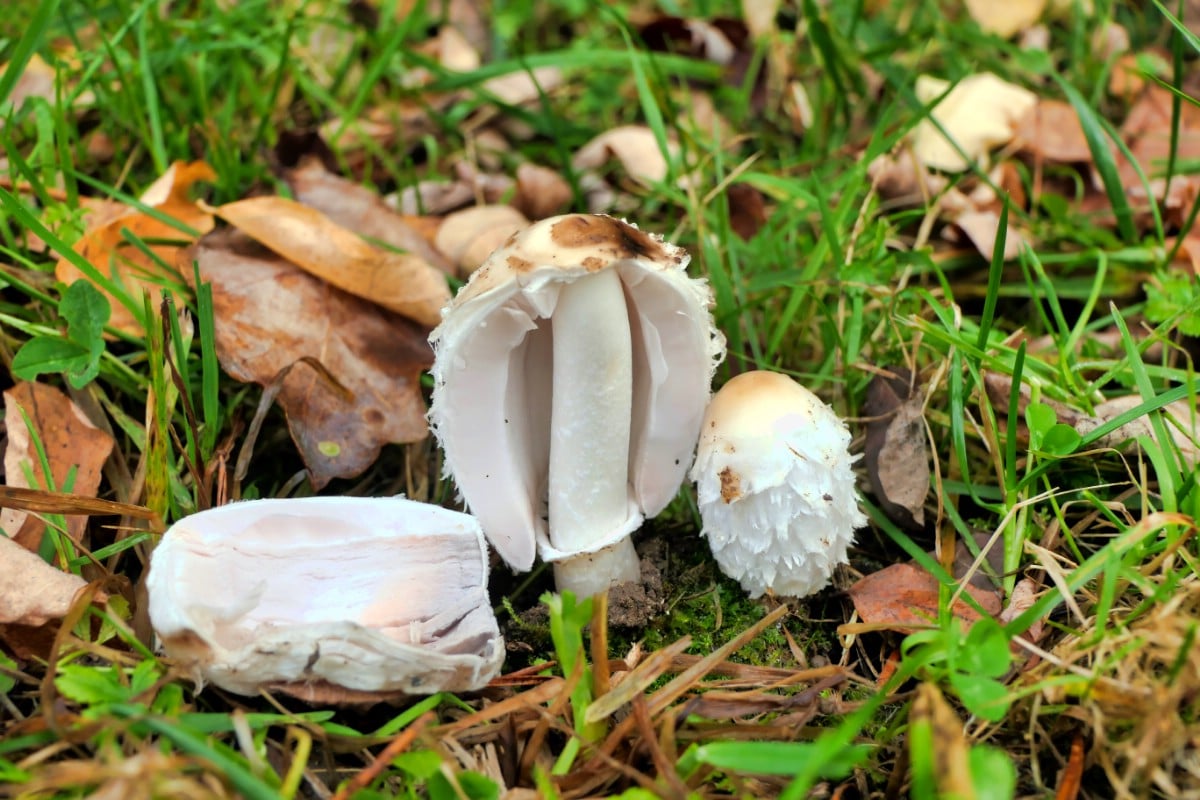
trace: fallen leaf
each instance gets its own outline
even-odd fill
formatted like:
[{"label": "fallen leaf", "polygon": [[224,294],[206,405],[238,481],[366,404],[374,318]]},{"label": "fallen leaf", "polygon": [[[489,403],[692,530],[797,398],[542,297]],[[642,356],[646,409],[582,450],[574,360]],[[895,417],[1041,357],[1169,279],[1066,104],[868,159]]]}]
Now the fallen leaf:
[{"label": "fallen leaf", "polygon": [[470,204],[475,198],[475,192],[471,186],[460,181],[431,180],[420,181],[386,197],[385,202],[404,216],[428,215],[433,216],[445,214]]},{"label": "fallen leaf", "polygon": [[87,583],[78,576],[59,570],[13,540],[0,536],[0,561],[5,567],[0,573],[0,624],[10,625],[41,626],[52,620],[62,618],[69,610],[75,595]]},{"label": "fallen leaf", "polygon": [[[1024,612],[1033,606],[1038,596],[1036,585],[1032,579],[1026,577],[1017,582],[1014,587],[1008,603],[998,618],[999,623],[1006,625],[1017,618]],[[1037,619],[1024,634],[1028,640],[1035,643],[1040,639],[1045,627],[1044,619]]]},{"label": "fallen leaf", "polygon": [[1077,114],[1070,104],[1060,100],[1041,98],[1020,120],[1016,129],[1015,140],[1020,152],[1029,153],[1037,159],[1058,163],[1091,163],[1092,156]]},{"label": "fallen leaf", "polygon": [[284,178],[298,201],[321,212],[335,223],[361,236],[381,242],[400,251],[412,253],[445,272],[453,272],[453,266],[377,194],[365,187],[329,172],[318,158],[306,157],[295,167],[284,171]]},{"label": "fallen leaf", "polygon": [[[1200,430],[1197,426],[1198,419],[1194,416],[1187,400],[1179,400],[1162,407],[1163,419],[1169,436],[1187,465],[1200,464]],[[1092,417],[1084,416],[1074,422],[1075,431],[1085,436],[1101,425],[1144,403],[1141,395],[1127,395],[1110,399],[1096,406]],[[1143,437],[1153,440],[1158,438],[1148,416],[1142,416],[1123,425],[1100,439],[1099,444],[1108,447],[1118,447],[1126,443]]]},{"label": "fallen leaf", "polygon": [[529,104],[538,101],[543,95],[551,93],[563,84],[563,75],[559,67],[547,66],[525,71],[517,71],[490,79],[481,84],[480,89],[484,96],[493,97],[499,104],[514,106]]},{"label": "fallen leaf", "polygon": [[[948,217],[947,221],[951,222],[964,232],[974,247],[981,255],[990,260],[993,254],[1000,227],[1001,217],[1000,212],[990,209],[978,209],[970,208]],[[1018,256],[1024,241],[1020,233],[1012,226],[1010,216],[1010,224],[1006,234],[1002,258],[1006,261],[1014,259]]]},{"label": "fallen leaf", "polygon": [[439,323],[441,308],[449,302],[451,295],[443,273],[423,259],[410,253],[387,252],[373,246],[351,231],[335,223],[317,210],[282,197],[264,196],[237,201],[212,209],[213,213],[296,265],[338,288],[431,327]]},{"label": "fallen leaf", "polygon": [[886,153],[876,157],[868,166],[868,174],[882,197],[904,205],[926,205],[946,188],[950,181],[944,176],[933,173],[919,162],[911,149],[907,148],[894,155]]},{"label": "fallen leaf", "polygon": [[[1006,191],[1008,202],[1018,209],[1024,204],[1024,194],[1019,177],[1008,164],[998,164],[989,174],[990,183],[981,182],[966,194],[953,187],[941,197],[942,218],[965,234],[980,255],[990,261],[993,256],[1000,229],[1001,215],[1003,204],[992,184]],[[1002,256],[1005,261],[1016,258],[1027,241],[1015,224],[1015,214],[1010,214]],[[952,239],[955,228],[943,228],[943,235]]]},{"label": "fallen leaf", "polygon": [[780,0],[742,0],[741,5],[742,14],[747,30],[751,37],[757,38],[777,31],[776,19],[780,5]]},{"label": "fallen leaf", "polygon": [[[163,285],[180,285],[180,275],[163,268],[161,264],[174,265],[179,252],[195,240],[175,226],[133,208],[126,208],[115,216],[111,206],[101,206],[95,223],[73,248],[100,272],[122,285],[140,309],[143,291],[150,295],[152,307],[158,308]],[[215,226],[212,216],[187,197],[196,182],[215,180],[216,175],[205,162],[175,163],[143,193],[139,201],[203,235]],[[102,287],[97,287],[110,301],[112,314],[109,323],[112,328],[140,337],[143,331],[132,312]],[[56,278],[68,285],[86,276],[65,257],[56,264]],[[156,258],[151,257],[125,239],[124,230],[141,239]]]},{"label": "fallen leaf", "polygon": [[627,125],[614,128],[595,137],[576,152],[572,161],[575,170],[595,170],[605,166],[615,158],[630,178],[644,185],[653,185],[664,180],[668,173],[668,163],[653,132],[649,127],[638,125]]},{"label": "fallen leaf", "polygon": [[[85,580],[75,575],[61,571],[11,540],[0,536],[0,581],[0,644],[17,659],[45,661],[52,651],[59,628],[58,621],[69,613],[80,590],[86,587]],[[92,602],[103,603],[108,599],[103,591],[95,591]]]},{"label": "fallen leaf", "polygon": [[985,32],[993,33],[1007,39],[1031,27],[1038,22],[1046,8],[1047,0],[1006,0],[1000,3],[993,0],[966,0],[965,4],[970,15]]},{"label": "fallen leaf", "polygon": [[460,275],[466,276],[479,267],[487,256],[515,233],[529,225],[529,221],[515,208],[505,205],[484,205],[470,208],[455,212],[447,216],[438,230],[434,245],[457,267]]},{"label": "fallen leaf", "polygon": [[678,53],[728,67],[734,60],[739,50],[746,45],[749,34],[747,26],[739,20],[728,18],[703,19],[674,16],[660,16],[642,27],[640,33],[643,41],[650,50]]},{"label": "fallen leaf", "polygon": [[[860,619],[869,624],[884,626],[888,629],[906,633],[936,625],[938,618],[940,584],[935,577],[921,567],[907,563],[899,563],[865,576],[850,587],[848,591]],[[994,616],[1000,612],[1000,599],[997,593],[968,584],[965,589],[987,613]],[[968,627],[983,616],[960,597],[952,606],[951,613]]]},{"label": "fallen leaf", "polygon": [[741,238],[748,241],[766,224],[768,218],[764,195],[751,185],[743,183],[732,183],[726,190],[731,229]]},{"label": "fallen leaf", "polygon": [[981,73],[964,78],[952,88],[949,82],[926,75],[918,76],[915,93],[920,103],[931,104],[946,93],[929,114],[961,149],[961,154],[930,119],[922,119],[910,134],[914,153],[921,164],[950,172],[960,172],[981,159],[993,148],[1008,143],[1012,138],[1015,125],[1037,102],[1037,96],[1028,90],[1005,81],[989,73]]},{"label": "fallen leaf", "polygon": [[[970,750],[961,721],[934,684],[923,682],[917,687],[917,696],[912,705],[909,718],[910,733],[909,737],[913,747],[922,738],[930,745],[929,752],[913,756],[914,767],[932,756],[932,782],[936,797],[966,800],[979,797],[971,773],[969,756]],[[923,737],[919,735],[922,728],[926,729]]]},{"label": "fallen leaf", "polygon": [[[282,369],[293,367],[283,380],[278,400],[287,417],[289,428],[317,490],[336,477],[355,477],[372,464],[384,444],[418,441],[426,436],[425,406],[419,383],[420,373],[433,362],[425,331],[415,323],[317,279],[238,231],[227,229],[208,234],[185,256],[197,259],[201,279],[212,284],[217,352],[223,369],[237,380],[271,386]],[[309,357],[318,361],[352,396],[348,399],[301,360]]]},{"label": "fallen leaf", "polygon": [[[29,382],[21,382],[5,393],[5,424],[8,440],[4,455],[5,483],[9,487],[53,489],[91,497],[97,496],[102,468],[113,447],[113,437],[95,427],[63,392],[48,385]],[[5,508],[0,511],[0,527],[10,539],[25,548],[36,552],[40,547],[46,527],[42,518],[17,509]],[[41,462],[22,413],[27,416],[49,464],[53,487],[48,486]],[[77,543],[83,536],[87,517],[70,516],[66,518],[68,536]],[[32,473],[32,481],[27,478],[27,469]]]},{"label": "fallen leaf", "polygon": [[[12,88],[7,99],[11,104],[13,109],[20,109],[27,100],[33,98],[40,98],[50,102],[55,101],[56,70],[35,53],[27,61],[23,71]],[[10,67],[10,63],[0,64],[0,74],[4,74]],[[5,121],[0,117],[0,129]]]},{"label": "fallen leaf", "polygon": [[570,185],[558,172],[549,168],[525,162],[518,166],[516,173],[516,185],[512,205],[530,220],[535,221],[566,212],[574,199],[574,194]]},{"label": "fallen leaf", "polygon": [[921,395],[909,396],[910,372],[897,368],[892,378],[877,373],[868,384],[864,413],[873,418],[867,423],[864,460],[873,490],[883,509],[892,520],[910,529],[925,527],[924,504],[931,486],[928,447]]},{"label": "fallen leaf", "polygon": [[[1121,127],[1121,134],[1133,158],[1132,162],[1117,150],[1114,154],[1118,161],[1118,175],[1129,196],[1144,203],[1152,198],[1163,203],[1168,221],[1176,225],[1181,224],[1200,188],[1200,178],[1194,175],[1180,174],[1178,169],[1168,185],[1165,174],[1172,147],[1172,92],[1152,83],[1147,85]],[[1175,154],[1178,163],[1200,159],[1200,108],[1185,102],[1181,106]],[[1139,174],[1139,169],[1148,179],[1149,188]]]}]

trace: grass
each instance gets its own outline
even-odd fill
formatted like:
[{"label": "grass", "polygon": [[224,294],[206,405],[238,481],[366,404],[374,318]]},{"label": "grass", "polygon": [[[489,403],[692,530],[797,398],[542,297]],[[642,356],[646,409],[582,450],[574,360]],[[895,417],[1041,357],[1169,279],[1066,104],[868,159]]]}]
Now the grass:
[{"label": "grass", "polygon": [[[93,521],[89,557],[65,536],[48,537],[46,552],[109,593],[103,607],[77,601],[42,660],[0,651],[0,794],[60,798],[146,786],[147,796],[330,797],[340,786],[360,797],[496,797],[499,776],[547,796],[934,796],[961,788],[978,796],[1187,797],[1200,790],[1198,475],[1164,406],[1184,400],[1194,422],[1200,284],[1172,263],[1178,222],[1131,206],[1110,145],[1129,104],[1105,90],[1115,64],[1090,43],[1104,21],[1126,25],[1136,53],[1163,52],[1161,80],[1176,89],[1170,134],[1176,148],[1197,39],[1162,7],[1103,1],[1050,24],[1052,49],[1040,54],[984,34],[954,3],[783,3],[773,44],[747,49],[744,75],[686,55],[648,52],[629,2],[494,0],[481,28],[491,53],[476,70],[445,72],[420,46],[441,20],[435,4],[392,23],[393,3],[122,2],[38,2],[8,9],[0,26],[0,228],[0,351],[9,373],[68,387],[117,437],[102,496],[173,521],[219,500],[217,474],[235,460],[261,394],[219,373],[211,296],[177,287],[172,302],[192,310],[195,334],[79,259],[76,265],[147,323],[147,335],[99,338],[103,320],[82,287],[57,284],[53,265],[85,231],[81,198],[133,199],[175,160],[206,159],[217,176],[203,192],[212,204],[285,189],[272,167],[283,139],[319,126],[342,173],[383,193],[448,174],[472,149],[483,112],[529,129],[498,156],[501,173],[525,159],[560,171],[585,198],[570,155],[599,132],[637,122],[680,147],[669,180],[646,188],[612,175],[636,222],[685,246],[715,292],[714,315],[730,346],[717,381],[754,366],[793,373],[850,419],[861,452],[866,388],[876,373],[903,366],[918,377],[934,470],[926,530],[900,527],[866,491],[870,522],[833,589],[799,602],[752,601],[711,562],[687,490],[640,538],[663,544],[665,610],[645,626],[592,641],[582,608],[556,598],[537,616],[550,576],[492,575],[517,681],[474,696],[439,695],[398,707],[318,708],[279,697],[241,698],[195,687],[149,647],[136,590],[159,528],[128,517]],[[941,242],[933,206],[902,207],[882,196],[866,168],[928,114],[911,89],[920,72],[956,80],[985,70],[1071,105],[1079,115],[1113,219],[1110,225],[1075,206],[1092,179],[1073,168],[1013,162],[1029,201],[1003,207],[1033,245],[1009,262]],[[856,576],[914,558],[941,581],[938,624],[909,637],[857,627],[845,590]],[[950,615],[956,549],[978,550],[978,535],[995,542],[1006,594],[1029,579],[1036,589],[1028,607],[966,632]],[[371,471],[325,490],[453,502],[429,443],[387,448]],[[241,497],[312,493],[279,411],[266,412]],[[644,693],[602,721],[579,720],[604,699],[600,663],[637,647],[646,655]],[[546,65],[562,67],[567,86],[523,107],[497,106],[484,80]],[[55,95],[13,108],[4,102],[35,55],[55,68]],[[734,183],[760,191],[774,210],[751,239],[735,235]],[[1121,415],[1085,433],[1062,423],[1054,402],[1090,412],[1107,397],[1140,397]],[[812,115],[799,133],[771,68],[781,53]],[[741,16],[736,2],[661,2],[660,10],[692,17]],[[370,114],[420,121],[380,142],[366,133]],[[1144,419],[1136,450],[1117,451],[1107,434]],[[706,118],[692,92],[704,93],[724,115],[726,132]],[[40,338],[41,370],[13,355]],[[518,764],[515,737],[539,744]],[[992,181],[976,168],[961,185]],[[1172,153],[1165,174],[1185,171]],[[1200,202],[1182,212],[1189,228]]]}]

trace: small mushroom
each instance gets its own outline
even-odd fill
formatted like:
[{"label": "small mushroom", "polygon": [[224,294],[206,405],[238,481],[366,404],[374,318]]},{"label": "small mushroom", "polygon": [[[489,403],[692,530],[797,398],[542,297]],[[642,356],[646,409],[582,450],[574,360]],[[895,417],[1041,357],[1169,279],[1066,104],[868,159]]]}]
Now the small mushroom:
[{"label": "small mushroom", "polygon": [[529,570],[536,552],[554,565],[558,586],[584,597],[639,577],[639,564],[628,535],[670,503],[687,473],[710,388],[712,372],[725,351],[723,339],[712,325],[708,285],[686,275],[687,253],[629,224],[606,216],[576,214],[544,219],[514,236],[490,256],[443,312],[443,321],[429,336],[435,350],[433,402],[428,416],[446,454],[446,474],[453,476],[467,505],[502,558],[516,570]]},{"label": "small mushroom", "polygon": [[400,498],[313,497],[240,502],[194,514],[171,526],[153,553],[147,585],[150,621],[167,654],[205,680],[237,694],[255,694],[261,689],[280,689],[307,698],[381,693],[421,694],[479,689],[499,672],[505,651],[486,591],[487,555],[481,529],[470,515]]},{"label": "small mushroom", "polygon": [[733,378],[715,394],[703,422],[692,478],[696,483],[703,530],[720,568],[755,598],[769,590],[780,596],[807,596],[826,586],[835,567],[845,562],[855,529],[866,525],[866,518],[859,508],[846,425],[815,395],[783,374],[753,370]]}]

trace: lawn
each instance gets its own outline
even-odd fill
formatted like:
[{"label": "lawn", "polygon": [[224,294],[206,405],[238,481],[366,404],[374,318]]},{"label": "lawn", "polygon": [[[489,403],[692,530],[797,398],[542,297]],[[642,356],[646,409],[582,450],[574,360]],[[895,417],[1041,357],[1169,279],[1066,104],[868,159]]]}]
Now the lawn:
[{"label": "lawn", "polygon": [[[188,3],[11,2],[0,15],[0,354],[5,365],[0,560],[0,795],[20,797],[474,798],[905,797],[1200,798],[1200,492],[1196,359],[1200,328],[1200,15],[1193,2],[932,2],[475,0],[198,0]],[[507,547],[464,552],[479,561],[480,619],[497,618],[496,675],[486,685],[404,695],[308,681],[230,689],[199,682],[182,649],[164,653],[152,630],[146,580],[164,531],[197,512],[261,498],[395,497],[462,511],[440,398],[447,391],[427,340],[447,303],[493,250],[538,221],[566,213],[609,214],[682,248],[722,349],[711,388],[757,369],[785,374],[813,392],[847,425],[845,454],[864,519],[843,562],[806,597],[750,596],[700,533],[711,520],[690,479],[634,535],[641,581],[586,600],[555,591],[555,568],[514,572]],[[322,581],[365,579],[373,560],[335,518],[304,531],[321,550]],[[340,600],[309,573],[289,594],[302,609]],[[675,251],[619,227],[625,255]],[[408,571],[379,590],[392,601],[422,575]],[[821,524],[803,524],[801,541],[829,538]]]}]

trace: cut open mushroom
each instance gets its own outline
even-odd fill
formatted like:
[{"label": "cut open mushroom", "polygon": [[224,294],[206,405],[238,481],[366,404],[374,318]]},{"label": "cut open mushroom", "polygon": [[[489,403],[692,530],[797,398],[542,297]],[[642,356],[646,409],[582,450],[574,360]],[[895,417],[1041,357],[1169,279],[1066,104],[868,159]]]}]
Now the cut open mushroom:
[{"label": "cut open mushroom", "polygon": [[517,234],[491,255],[443,313],[443,322],[430,336],[436,352],[431,423],[446,453],[446,469],[497,551],[515,570],[529,570],[536,552],[554,564],[558,586],[584,596],[639,577],[638,561],[628,536],[674,497],[690,464],[715,365],[723,355],[724,342],[708,314],[712,296],[705,282],[687,277],[685,251],[611,217],[579,214],[546,219]]},{"label": "cut open mushroom", "polygon": [[329,688],[358,692],[419,694],[480,689],[499,671],[505,651],[486,591],[487,555],[479,524],[469,515],[401,498],[318,497],[239,502],[195,514],[171,526],[154,552],[147,584],[151,622],[166,652],[202,679],[241,695],[275,687],[303,697],[330,696]]},{"label": "cut open mushroom", "polygon": [[753,598],[769,590],[783,596],[805,596],[824,588],[836,566],[845,562],[855,529],[867,523],[859,507],[849,447],[850,435],[843,421],[817,396],[783,374],[756,370],[733,378],[716,393],[705,415],[692,477],[696,482],[704,533],[723,573],[737,580]]}]

